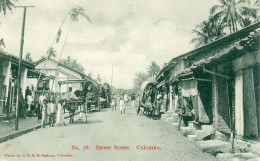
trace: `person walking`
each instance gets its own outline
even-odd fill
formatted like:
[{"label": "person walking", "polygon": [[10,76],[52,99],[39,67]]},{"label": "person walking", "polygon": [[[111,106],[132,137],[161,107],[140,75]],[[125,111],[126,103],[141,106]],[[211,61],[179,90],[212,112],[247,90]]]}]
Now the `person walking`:
[{"label": "person walking", "polygon": [[119,106],[120,104],[120,110],[121,114],[124,113],[125,113],[125,105],[124,94],[121,94],[120,97]]},{"label": "person walking", "polygon": [[131,94],[131,99],[132,107],[135,107],[135,101],[136,97],[134,93]]},{"label": "person walking", "polygon": [[116,110],[117,103],[116,96],[115,94],[112,94],[112,98],[111,107],[112,110]]},{"label": "person walking", "polygon": [[128,105],[128,94],[126,93],[122,95],[124,96],[123,97],[125,105]]}]

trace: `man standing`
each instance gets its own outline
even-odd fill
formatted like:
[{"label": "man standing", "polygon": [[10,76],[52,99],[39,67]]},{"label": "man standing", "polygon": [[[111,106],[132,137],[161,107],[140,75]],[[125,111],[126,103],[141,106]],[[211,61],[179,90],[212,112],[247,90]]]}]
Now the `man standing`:
[{"label": "man standing", "polygon": [[188,126],[188,122],[191,121],[193,121],[193,116],[194,118],[193,110],[191,109],[193,109],[191,101],[188,97],[184,97],[182,94],[182,90],[179,86],[178,91],[178,102],[177,107],[175,112],[179,114],[178,129],[179,131],[180,129],[181,121],[183,120],[185,126]]},{"label": "man standing", "polygon": [[[72,87],[69,87],[69,91],[65,93],[64,100],[65,98],[65,102],[71,101],[72,99],[76,99],[76,97],[74,93],[72,93]],[[69,108],[68,107],[70,114],[70,119],[69,123],[73,123],[74,121],[74,114],[76,110],[77,109],[73,109],[76,108],[74,106]],[[64,112],[65,114],[65,110],[64,108]],[[67,104],[66,106],[68,106]]]},{"label": "man standing", "polygon": [[37,109],[38,113],[38,122],[39,120],[39,119],[43,119],[42,116],[42,109],[44,104],[44,100],[46,100],[46,97],[44,93],[43,93],[39,96],[39,100],[38,111]]},{"label": "man standing", "polygon": [[122,115],[122,112],[125,113],[125,103],[124,96],[123,92],[120,96],[120,101],[119,103],[120,107],[120,111]]}]

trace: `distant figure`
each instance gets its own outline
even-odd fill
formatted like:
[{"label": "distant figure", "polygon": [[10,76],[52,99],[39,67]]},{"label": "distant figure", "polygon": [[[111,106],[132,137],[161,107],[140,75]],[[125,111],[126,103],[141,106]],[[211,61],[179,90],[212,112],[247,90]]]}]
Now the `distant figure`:
[{"label": "distant figure", "polygon": [[125,105],[129,104],[128,103],[128,94],[126,93],[122,95],[124,96],[123,97]]},{"label": "distant figure", "polygon": [[135,107],[135,101],[136,97],[134,93],[132,93],[131,97],[132,107]]},{"label": "distant figure", "polygon": [[120,110],[121,114],[124,113],[125,113],[125,105],[124,94],[121,94],[120,96],[120,100],[119,104],[120,106]]},{"label": "distant figure", "polygon": [[111,107],[112,110],[116,110],[117,103],[117,99],[115,94],[112,94],[112,98]]}]

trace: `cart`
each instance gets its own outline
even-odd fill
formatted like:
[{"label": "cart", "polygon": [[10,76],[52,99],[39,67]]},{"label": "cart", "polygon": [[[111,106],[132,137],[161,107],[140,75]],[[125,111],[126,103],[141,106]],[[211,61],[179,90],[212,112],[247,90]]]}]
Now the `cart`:
[{"label": "cart", "polygon": [[158,109],[156,105],[156,89],[155,82],[151,81],[144,81],[141,86],[139,93],[139,104],[137,109],[137,113],[138,115],[141,110],[143,114],[149,117],[159,117],[158,114]]},{"label": "cart", "polygon": [[83,102],[83,100],[79,100],[81,99],[77,100],[70,100],[65,103],[65,105],[70,114],[70,119],[69,123],[71,123],[71,125],[74,121],[74,116],[76,109],[77,111],[79,107],[83,106],[83,110],[82,112],[80,107],[80,112],[86,113],[85,114],[86,124],[87,122],[87,112],[86,107]]},{"label": "cart", "polygon": [[59,81],[58,83],[61,91],[61,86],[71,84],[69,85],[76,84],[80,84],[80,89],[76,90],[80,93],[78,97],[80,98],[78,99],[68,100],[66,103],[66,107],[69,112],[70,110],[70,122],[73,123],[74,119],[74,114],[76,110],[80,107],[80,112],[85,113],[86,121],[87,123],[87,114],[90,110],[91,113],[93,110],[97,110],[100,111],[99,100],[99,94],[100,96],[98,85],[99,87],[99,84],[91,79],[86,79],[88,78],[84,79],[75,79]]}]

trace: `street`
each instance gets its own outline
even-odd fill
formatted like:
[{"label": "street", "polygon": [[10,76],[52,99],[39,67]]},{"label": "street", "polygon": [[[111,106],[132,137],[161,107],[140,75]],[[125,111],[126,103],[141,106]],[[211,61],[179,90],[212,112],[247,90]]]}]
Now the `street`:
[{"label": "street", "polygon": [[66,126],[40,129],[17,138],[0,144],[1,153],[0,154],[0,160],[12,161],[13,160],[64,160],[77,161],[81,160],[98,161],[118,160],[122,161],[126,160],[139,161],[150,160],[161,161],[184,160],[193,160],[204,161],[215,160],[215,157],[201,151],[196,148],[194,144],[188,142],[188,140],[177,131],[170,127],[172,126],[164,121],[150,119],[144,116],[136,115],[135,108],[128,106],[125,114],[120,114],[119,110],[106,109],[99,112],[88,114],[88,122],[86,125],[84,119],[80,119],[79,115],[75,116],[75,120],[74,124]]}]

